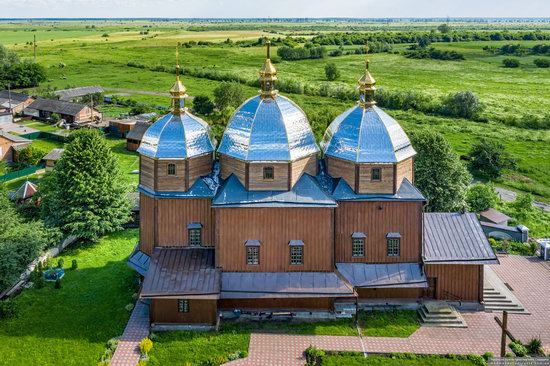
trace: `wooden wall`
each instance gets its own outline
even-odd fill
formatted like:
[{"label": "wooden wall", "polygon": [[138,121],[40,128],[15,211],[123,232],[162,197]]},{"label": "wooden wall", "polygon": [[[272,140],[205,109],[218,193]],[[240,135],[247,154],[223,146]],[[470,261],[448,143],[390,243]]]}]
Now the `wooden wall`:
[{"label": "wooden wall", "polygon": [[414,183],[413,178],[414,180],[413,167],[413,158],[411,157],[396,164],[396,180],[395,182],[396,190],[398,190],[404,178],[407,178],[409,182]]},{"label": "wooden wall", "polygon": [[477,265],[440,264],[426,264],[425,267],[426,276],[436,278],[436,299],[445,300],[456,300],[457,297],[464,301],[482,301],[483,281],[483,265]]},{"label": "wooden wall", "polygon": [[[394,193],[394,164],[358,164],[358,186],[357,193],[387,193],[391,194]],[[372,168],[379,168],[381,172],[381,181],[376,181],[372,180]]]},{"label": "wooden wall", "polygon": [[351,162],[346,161],[332,157],[326,157],[327,169],[328,174],[335,178],[341,177],[346,181],[351,188],[355,190],[356,183],[355,182],[355,164]]},{"label": "wooden wall", "polygon": [[143,193],[140,193],[140,250],[149,255],[152,253],[155,243],[155,209],[156,203],[155,199]]},{"label": "wooden wall", "polygon": [[291,189],[305,172],[313,176],[317,174],[317,155],[312,155],[295,161],[291,163],[290,180],[290,187]]},{"label": "wooden wall", "polygon": [[222,154],[220,157],[221,172],[220,173],[222,178],[225,179],[233,173],[238,178],[243,186],[246,186],[246,166],[245,162]]},{"label": "wooden wall", "polygon": [[188,246],[188,233],[187,224],[197,222],[203,224],[202,233],[202,240],[203,246],[214,246],[214,241],[213,212],[210,199],[188,198],[176,199],[166,198],[157,200],[157,217],[155,226],[156,230],[156,246]]},{"label": "wooden wall", "polygon": [[[289,188],[290,176],[289,163],[285,162],[264,162],[260,163],[249,163],[248,174],[248,190],[288,190]],[[263,175],[263,167],[274,167],[274,179],[264,180]]]},{"label": "wooden wall", "polygon": [[[354,262],[377,263],[400,262],[417,262],[421,261],[422,207],[422,202],[369,202],[339,202],[339,206],[335,210],[335,262]],[[388,257],[386,236],[388,232],[400,232],[401,236],[400,257]],[[365,243],[365,257],[359,258],[352,257],[352,246],[351,236],[355,232],[362,232],[366,234]]]},{"label": "wooden wall", "polygon": [[189,189],[193,185],[198,178],[208,175],[212,170],[213,158],[213,154],[205,154],[205,155],[194,157],[189,159],[188,163],[189,173],[188,183]]},{"label": "wooden wall", "polygon": [[140,158],[140,184],[150,189],[155,189],[155,160],[148,157],[142,155]]},{"label": "wooden wall", "polygon": [[199,324],[215,325],[217,321],[217,300],[189,300],[189,313],[182,313],[178,312],[178,299],[153,299],[150,308],[150,317],[151,323]]},{"label": "wooden wall", "polygon": [[221,309],[284,309],[288,310],[297,309],[324,309],[329,310],[333,308],[334,298],[264,298],[262,299],[220,299],[217,306]]},{"label": "wooden wall", "polygon": [[363,289],[359,288],[355,290],[357,291],[359,299],[374,299],[387,298],[410,299],[418,299],[422,297],[423,293],[423,289],[415,288],[393,288]]},{"label": "wooden wall", "polygon": [[[217,266],[221,266],[224,271],[254,271],[258,272],[293,271],[333,271],[333,208],[217,208],[215,213],[216,219],[216,256]],[[290,251],[289,240],[304,240],[304,265],[290,265],[289,255]],[[260,240],[260,265],[246,265],[246,259],[245,240]]]},{"label": "wooden wall", "polygon": [[[188,188],[186,178],[187,171],[186,166],[186,160],[155,160],[156,167],[155,191],[186,191]],[[176,164],[176,175],[168,175],[167,170],[168,164]]]}]

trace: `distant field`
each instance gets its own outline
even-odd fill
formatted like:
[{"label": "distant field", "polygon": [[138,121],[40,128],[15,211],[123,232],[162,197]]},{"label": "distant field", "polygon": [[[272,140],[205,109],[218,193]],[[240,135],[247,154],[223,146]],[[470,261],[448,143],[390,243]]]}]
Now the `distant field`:
[{"label": "distant field", "polygon": [[[434,48],[461,52],[467,59],[461,62],[409,59],[398,53],[408,45],[394,45],[395,53],[370,54],[371,70],[380,88],[391,90],[417,90],[437,98],[452,92],[468,90],[475,92],[486,106],[486,114],[492,122],[482,123],[430,116],[410,111],[389,111],[410,131],[421,128],[432,128],[444,133],[459,153],[466,154],[472,143],[482,135],[503,141],[510,152],[519,162],[518,169],[508,173],[498,184],[535,193],[543,200],[550,201],[550,186],[547,182],[550,170],[550,131],[511,128],[494,122],[497,116],[508,115],[522,116],[528,114],[542,116],[550,112],[550,69],[536,68],[533,63],[534,56],[520,57],[521,67],[514,69],[502,68],[502,56],[496,56],[483,50],[484,46],[549,44],[549,41],[501,41],[497,42],[477,41],[479,42],[433,43]],[[125,88],[132,91],[130,98],[153,105],[169,105],[168,97],[145,95],[143,91],[166,92],[173,82],[173,74],[128,67],[127,62],[132,61],[151,67],[159,65],[173,67],[176,43],[190,40],[219,42],[229,38],[233,40],[258,39],[269,27],[259,24],[246,24],[237,30],[235,24],[204,24],[202,31],[189,31],[190,27],[197,30],[199,25],[174,22],[156,23],[141,21],[122,22],[108,21],[80,24],[72,22],[60,23],[14,24],[0,23],[0,40],[24,57],[32,57],[32,46],[24,44],[36,33],[38,42],[38,61],[47,68],[49,82],[43,84],[58,88],[100,84],[111,94]],[[220,44],[213,46],[195,46],[181,49],[181,63],[183,68],[205,68],[239,74],[252,79],[256,76],[266,51],[260,47],[239,47]],[[342,73],[338,82],[354,86],[364,69],[364,55],[347,55],[342,57],[275,63],[281,79],[293,79],[312,84],[325,83],[324,67],[329,62],[335,62]],[[301,95],[290,95],[308,114],[317,137],[321,138],[327,123],[316,118],[320,115],[335,115],[352,106],[354,102],[343,102],[335,99]],[[277,28],[277,36],[288,34],[314,35],[317,31],[384,29],[392,30],[429,29],[435,25],[419,23],[409,24],[347,24],[347,28],[340,24],[327,28],[327,24],[314,24],[308,32],[306,25],[298,29],[298,24],[278,24],[269,29]],[[190,95],[211,95],[219,82],[185,75],[183,79]],[[453,27],[479,29],[498,29],[511,24],[457,24]],[[117,115],[128,109],[107,109],[106,115]],[[531,29],[534,24],[516,24],[514,29]],[[246,87],[247,96],[252,96],[257,92],[256,88]],[[353,49],[359,46],[344,46]],[[149,34],[139,34],[147,30]]]}]

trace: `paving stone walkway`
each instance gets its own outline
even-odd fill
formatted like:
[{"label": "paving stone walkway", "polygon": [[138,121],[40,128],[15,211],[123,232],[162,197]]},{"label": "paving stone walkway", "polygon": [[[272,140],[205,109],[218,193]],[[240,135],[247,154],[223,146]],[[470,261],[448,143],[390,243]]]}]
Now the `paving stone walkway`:
[{"label": "paving stone walkway", "polygon": [[110,363],[110,366],[134,366],[139,362],[140,354],[139,345],[142,339],[148,336],[150,327],[149,320],[149,306],[141,301],[138,301],[131,315],[128,323],[120,340],[120,342],[116,350]]},{"label": "paving stone walkway", "polygon": [[[378,353],[401,352],[444,354],[448,353],[463,354],[482,354],[488,351],[498,355],[500,351],[500,329],[494,320],[495,315],[501,317],[501,313],[466,312],[462,314],[469,328],[445,328],[423,327],[407,338],[363,337],[366,352]],[[527,343],[533,337],[540,337],[544,345],[550,346],[550,312],[547,307],[550,290],[550,263],[531,257],[510,256],[500,257],[501,265],[491,267],[503,281],[511,286],[516,297],[531,311],[531,315],[509,314],[509,328],[514,336]],[[248,358],[227,363],[232,366],[256,366],[265,365],[284,366],[304,365],[305,361],[303,352],[310,344],[321,349],[337,351],[362,351],[359,337],[291,335],[277,334],[262,334],[256,333],[251,335]]]}]

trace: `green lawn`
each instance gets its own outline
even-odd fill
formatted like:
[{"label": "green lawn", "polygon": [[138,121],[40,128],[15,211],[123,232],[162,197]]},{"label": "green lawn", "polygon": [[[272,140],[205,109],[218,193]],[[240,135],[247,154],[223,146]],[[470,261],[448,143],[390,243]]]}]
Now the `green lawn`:
[{"label": "green lawn", "polygon": [[459,356],[452,358],[441,356],[433,356],[429,355],[425,356],[406,355],[382,356],[369,356],[365,358],[362,353],[342,353],[340,354],[333,354],[325,356],[321,364],[323,366],[399,366],[403,365],[418,366],[457,366],[480,365],[473,360],[466,357]]},{"label": "green lawn", "polygon": [[[138,240],[138,230],[128,230],[108,235],[95,244],[83,243],[65,251],[61,257],[65,261],[66,274],[62,282],[63,288],[54,290],[53,283],[48,283],[44,289],[28,289],[15,298],[20,311],[18,318],[0,322],[0,365],[20,366],[33,365],[96,365],[103,352],[107,340],[121,334],[129,317],[129,312],[124,308],[132,299],[132,295],[136,290],[134,285],[135,275],[126,263],[127,257]],[[78,260],[78,271],[70,270],[72,258]]]},{"label": "green lawn", "polygon": [[413,334],[420,326],[417,312],[414,310],[404,310],[400,311],[388,311],[382,312],[378,311],[372,312],[359,312],[359,322],[363,336],[382,337],[397,337],[406,338]]}]

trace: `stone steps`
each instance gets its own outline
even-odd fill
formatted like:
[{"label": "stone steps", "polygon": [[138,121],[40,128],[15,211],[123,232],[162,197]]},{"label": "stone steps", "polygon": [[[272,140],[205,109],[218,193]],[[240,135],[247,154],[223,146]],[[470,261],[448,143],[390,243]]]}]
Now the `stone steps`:
[{"label": "stone steps", "polygon": [[418,311],[423,326],[438,327],[465,328],[467,326],[464,320],[458,311],[444,302],[433,302],[429,301],[422,304]]}]

